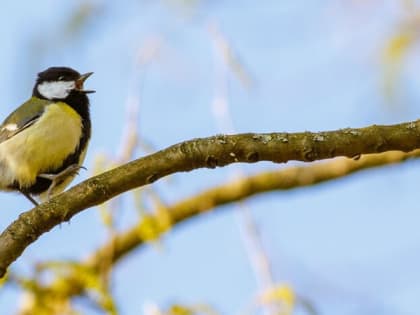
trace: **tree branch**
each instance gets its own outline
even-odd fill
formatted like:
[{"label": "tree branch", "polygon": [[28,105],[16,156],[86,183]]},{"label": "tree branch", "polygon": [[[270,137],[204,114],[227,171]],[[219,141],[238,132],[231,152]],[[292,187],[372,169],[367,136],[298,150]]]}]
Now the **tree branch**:
[{"label": "tree branch", "polygon": [[89,179],[52,199],[27,212],[21,214],[0,236],[0,277],[4,276],[8,266],[21,255],[25,248],[36,240],[39,236],[83,210],[104,202],[119,194],[134,188],[149,184],[167,175],[204,167],[213,168],[239,162],[252,163],[260,161],[285,162],[291,160],[310,161],[342,156],[353,157],[361,154],[385,152],[391,150],[409,151],[420,148],[420,120],[389,126],[373,126],[357,129],[344,129],[336,131],[321,132],[252,134],[224,135],[186,141],[119,167]]},{"label": "tree branch", "polygon": [[[222,209],[220,206],[239,201],[258,194],[272,191],[287,190],[308,186],[323,182],[341,178],[371,168],[403,162],[410,158],[420,158],[420,149],[409,153],[395,151],[378,154],[364,155],[358,160],[342,158],[306,166],[300,166],[265,172],[235,180],[197,194],[192,197],[182,200],[164,209],[174,227],[178,227],[180,224],[207,212],[215,208]],[[141,232],[141,227],[147,220],[149,225],[152,221],[159,222],[159,211],[154,211],[155,215],[148,218],[142,218],[137,224],[125,231],[114,236],[104,245],[96,251],[82,263],[83,269],[87,269],[96,274],[107,273],[121,258],[130,253],[136,248],[143,245],[148,241]],[[69,298],[75,295],[80,295],[86,290],[85,277],[78,275],[78,269],[65,275],[63,279],[57,279],[44,289],[45,292],[58,292],[55,283],[59,284],[60,294]]]},{"label": "tree branch", "polygon": [[[202,192],[178,202],[165,209],[172,224],[177,225],[217,207],[231,203],[240,201],[258,194],[275,191],[295,189],[341,178],[368,169],[403,162],[411,158],[420,158],[420,149],[409,153],[394,151],[378,154],[363,155],[359,160],[342,158],[327,162],[314,164],[307,166],[298,166],[272,171],[263,172],[252,176],[241,178]],[[105,257],[113,263],[117,261],[135,248],[147,242],[138,231],[142,223],[141,221],[131,228],[114,236],[111,241],[95,252],[87,261],[90,267],[98,268]],[[113,257],[108,257],[111,252]]]}]

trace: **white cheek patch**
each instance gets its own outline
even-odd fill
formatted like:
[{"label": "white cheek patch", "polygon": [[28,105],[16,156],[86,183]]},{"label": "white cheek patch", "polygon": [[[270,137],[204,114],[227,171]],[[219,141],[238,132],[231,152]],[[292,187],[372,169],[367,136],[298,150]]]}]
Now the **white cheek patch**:
[{"label": "white cheek patch", "polygon": [[37,89],[40,94],[47,99],[65,99],[75,87],[75,82],[73,81],[53,81],[49,82],[44,82],[38,85]]}]

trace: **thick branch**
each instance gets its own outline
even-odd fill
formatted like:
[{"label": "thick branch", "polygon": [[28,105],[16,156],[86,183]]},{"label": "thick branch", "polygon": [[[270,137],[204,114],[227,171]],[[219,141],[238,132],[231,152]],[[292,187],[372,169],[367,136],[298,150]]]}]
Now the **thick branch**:
[{"label": "thick branch", "polygon": [[[344,177],[366,169],[403,162],[410,158],[420,158],[420,149],[409,153],[395,151],[378,154],[364,155],[359,160],[355,160],[343,158],[307,166],[299,166],[261,173],[251,176],[241,178],[202,192],[180,201],[165,209],[166,214],[172,222],[173,226],[177,227],[182,223],[214,209],[224,209],[220,206],[239,201],[261,193],[299,188]],[[145,220],[141,219],[135,226],[114,236],[109,242],[95,252],[82,263],[89,270],[99,273],[105,271],[106,274],[121,258],[148,242],[142,236],[141,227]],[[69,298],[73,296],[82,294],[86,289],[84,278],[79,276],[77,271],[68,273],[64,278],[57,278],[60,287],[61,293]],[[51,285],[43,289],[47,291],[56,292],[54,280]],[[159,211],[155,211],[156,215],[148,218],[150,225],[150,219],[159,221]],[[63,287],[63,283],[68,284]]]},{"label": "thick branch", "polygon": [[[252,176],[241,178],[202,192],[192,197],[184,199],[165,209],[173,225],[177,225],[220,206],[240,201],[258,194],[275,191],[295,189],[341,178],[371,168],[403,162],[410,158],[420,158],[420,149],[409,153],[394,151],[378,154],[363,155],[359,160],[347,159],[343,158],[307,166],[299,166],[260,173]],[[101,248],[88,259],[88,265],[98,269],[105,256],[109,262],[114,263],[137,247],[147,242],[139,232],[140,223],[125,231],[114,236],[112,240]]]},{"label": "thick branch", "polygon": [[9,265],[22,253],[24,249],[41,235],[85,209],[104,202],[119,194],[134,188],[149,184],[169,174],[206,167],[213,168],[239,162],[252,163],[260,161],[285,162],[290,160],[311,161],[340,156],[352,157],[368,153],[377,153],[392,150],[409,151],[420,148],[420,121],[389,126],[373,126],[357,129],[346,129],[334,131],[315,133],[297,133],[243,134],[227,136],[223,135],[208,138],[196,139],[180,143],[148,156],[139,159],[89,179],[47,202],[27,212],[21,214],[0,236],[0,276],[4,275]]}]

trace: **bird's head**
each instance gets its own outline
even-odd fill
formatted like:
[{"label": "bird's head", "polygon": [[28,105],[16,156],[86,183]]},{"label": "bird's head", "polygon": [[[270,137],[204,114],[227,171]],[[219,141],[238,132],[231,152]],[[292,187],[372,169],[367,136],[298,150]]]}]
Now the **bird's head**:
[{"label": "bird's head", "polygon": [[53,100],[64,100],[72,94],[86,94],[96,92],[93,90],[85,90],[83,85],[85,81],[94,72],[89,72],[81,75],[79,72],[67,67],[51,67],[46,70],[39,73],[33,90],[33,95],[44,99]]}]

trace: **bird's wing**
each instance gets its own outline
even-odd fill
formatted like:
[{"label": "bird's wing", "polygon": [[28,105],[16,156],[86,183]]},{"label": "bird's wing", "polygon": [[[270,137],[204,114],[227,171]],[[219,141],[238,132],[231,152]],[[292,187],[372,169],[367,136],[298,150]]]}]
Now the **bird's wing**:
[{"label": "bird's wing", "polygon": [[8,116],[0,126],[0,143],[3,142],[12,137],[33,124],[37,121],[44,111],[46,106],[53,102],[33,97],[31,99],[23,104]]}]

